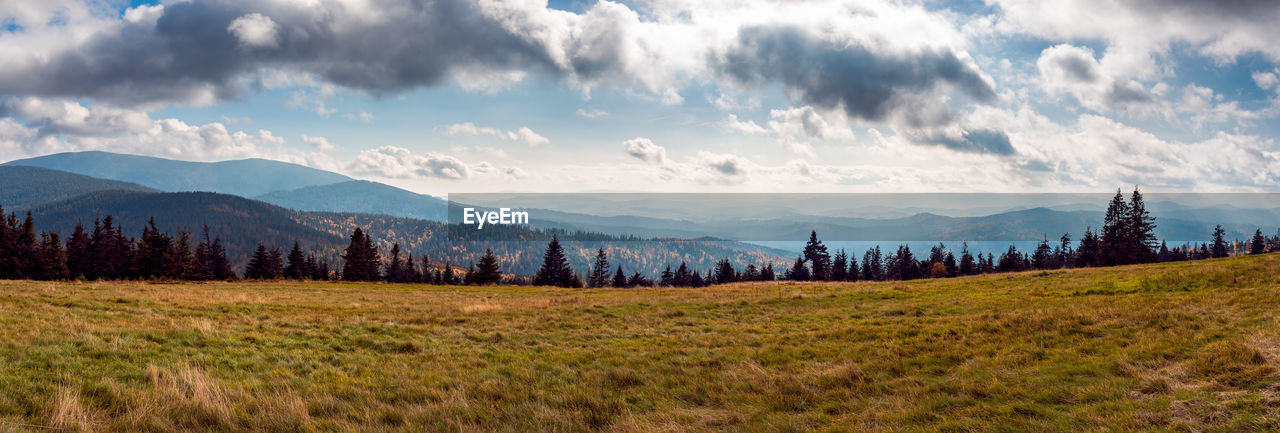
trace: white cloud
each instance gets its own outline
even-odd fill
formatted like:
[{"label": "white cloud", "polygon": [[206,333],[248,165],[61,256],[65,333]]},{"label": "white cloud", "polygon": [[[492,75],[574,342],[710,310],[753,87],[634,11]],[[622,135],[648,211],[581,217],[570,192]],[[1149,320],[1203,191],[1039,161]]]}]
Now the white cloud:
[{"label": "white cloud", "polygon": [[811,138],[822,140],[841,142],[851,142],[856,138],[852,130],[848,127],[846,118],[841,115],[824,114],[810,106],[770,110],[770,119],[763,127],[751,120],[742,121],[735,114],[729,114],[726,123],[729,130],[748,135],[769,135],[786,150],[792,154],[808,158],[817,157],[814,148],[807,140]]},{"label": "white cloud", "polygon": [[1252,75],[1252,79],[1259,88],[1266,90],[1274,88],[1280,80],[1277,76],[1277,72],[1254,72]]},{"label": "white cloud", "polygon": [[85,106],[71,100],[56,100],[31,97],[11,99],[2,105],[11,115],[27,120],[47,134],[67,133],[71,134],[99,136],[142,132],[151,127],[154,121],[144,112],[101,105]]},{"label": "white cloud", "polygon": [[650,139],[642,137],[639,137],[627,140],[622,143],[624,151],[630,155],[640,160],[660,165],[665,163],[666,159],[666,149],[661,146],[655,145]]},{"label": "white cloud", "polygon": [[1247,53],[1260,53],[1274,60],[1280,60],[1280,46],[1273,42],[1280,37],[1280,8],[1267,1],[1209,2],[1192,0],[1144,1],[1080,0],[1061,0],[1048,3],[1020,0],[993,0],[1002,13],[996,28],[1003,32],[1028,34],[1051,40],[1101,40],[1108,44],[1103,62],[1115,63],[1118,76],[1143,79],[1156,77],[1165,73],[1157,61],[1178,44],[1186,44],[1192,49],[1226,64]]},{"label": "white cloud", "polygon": [[1111,68],[1095,59],[1093,52],[1090,48],[1061,44],[1043,50],[1036,64],[1039,71],[1042,86],[1049,94],[1070,97],[1086,108],[1101,113],[1111,113],[1116,112],[1138,117],[1151,115],[1158,110],[1155,96],[1137,81],[1116,76],[1111,72]]},{"label": "white cloud", "polygon": [[498,129],[485,127],[477,127],[474,123],[468,122],[450,125],[445,128],[445,134],[451,136],[477,136],[481,135],[492,136],[515,142],[521,142],[531,146],[545,145],[550,144],[550,140],[527,127],[521,127],[514,131],[503,131]]},{"label": "white cloud", "polygon": [[275,47],[278,43],[277,38],[278,26],[270,17],[257,13],[250,13],[236,19],[227,27],[227,31],[235,35],[243,46],[252,47]]},{"label": "white cloud", "polygon": [[585,109],[580,108],[576,110],[575,114],[581,117],[589,119],[593,119],[605,117],[609,116],[611,114],[609,112],[596,109],[585,110]]},{"label": "white cloud", "polygon": [[305,143],[321,151],[332,151],[337,149],[337,147],[329,142],[325,137],[317,136],[310,136],[306,134],[301,134],[301,140]]},{"label": "white cloud", "polygon": [[393,146],[383,146],[378,148],[361,151],[354,160],[349,163],[346,168],[349,172],[359,175],[404,179],[425,178],[438,178],[454,180],[468,179],[471,169],[461,161],[451,156],[432,152],[418,155],[405,148]]}]

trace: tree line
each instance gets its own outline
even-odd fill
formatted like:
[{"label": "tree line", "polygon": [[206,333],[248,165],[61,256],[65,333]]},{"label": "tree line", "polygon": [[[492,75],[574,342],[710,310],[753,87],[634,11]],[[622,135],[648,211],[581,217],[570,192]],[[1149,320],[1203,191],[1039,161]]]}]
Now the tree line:
[{"label": "tree line", "polygon": [[[1210,242],[1170,247],[1163,242],[1156,244],[1154,217],[1146,210],[1141,192],[1135,188],[1127,200],[1119,190],[1109,203],[1100,231],[1087,228],[1077,244],[1066,233],[1051,243],[1046,236],[1033,251],[1020,251],[1012,245],[1003,254],[972,254],[964,243],[958,255],[942,243],[930,248],[927,256],[917,256],[906,244],[885,252],[878,245],[859,256],[839,249],[833,255],[813,231],[804,248],[791,265],[775,271],[773,263],[749,264],[739,270],[726,257],[709,269],[693,269],[685,262],[667,267],[653,279],[637,271],[626,273],[621,265],[611,266],[607,252],[599,247],[585,275],[572,269],[555,232],[547,246],[537,273],[531,277],[503,274],[500,261],[489,248],[477,262],[462,269],[447,262],[434,264],[425,253],[418,261],[394,243],[385,259],[360,227],[353,230],[339,268],[303,249],[296,240],[287,254],[259,243],[243,273],[244,279],[265,280],[277,279],[369,281],[447,285],[526,284],[571,287],[641,287],[662,286],[695,287],[749,281],[873,281],[955,277],[999,272],[1105,266],[1215,258],[1241,253],[1258,254],[1280,250],[1280,236],[1266,237],[1259,228],[1243,245],[1227,241],[1221,224],[1214,228]],[[31,213],[21,220],[14,213],[0,219],[0,279],[62,280],[67,279],[107,280],[124,279],[218,280],[236,279],[220,240],[205,225],[197,241],[185,228],[171,234],[158,230],[152,217],[138,238],[126,237],[111,215],[94,220],[91,230],[79,224],[65,240],[56,232],[37,233]]]}]

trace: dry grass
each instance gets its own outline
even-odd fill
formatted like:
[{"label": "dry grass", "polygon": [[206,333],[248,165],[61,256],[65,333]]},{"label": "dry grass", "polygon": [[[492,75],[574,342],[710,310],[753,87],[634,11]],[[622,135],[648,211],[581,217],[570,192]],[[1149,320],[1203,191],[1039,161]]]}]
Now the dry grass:
[{"label": "dry grass", "polygon": [[232,283],[188,284],[0,282],[0,432],[55,431],[113,432],[260,431],[561,431],[669,432],[704,431],[1272,431],[1280,429],[1280,254],[1214,261],[904,282],[840,284],[740,284],[708,289],[584,290],[510,287],[444,287],[317,283]]}]

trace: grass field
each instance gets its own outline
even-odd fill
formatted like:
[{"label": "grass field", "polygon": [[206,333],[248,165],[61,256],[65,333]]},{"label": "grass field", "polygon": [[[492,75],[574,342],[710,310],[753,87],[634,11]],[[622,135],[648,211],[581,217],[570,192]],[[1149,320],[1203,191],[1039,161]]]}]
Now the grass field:
[{"label": "grass field", "polygon": [[319,283],[234,283],[188,284],[0,282],[0,432],[48,431],[159,432],[194,431],[895,431],[1276,431],[1280,424],[1280,254],[1209,261],[904,282],[838,284],[748,284],[702,289],[594,290],[506,287],[437,287]]}]

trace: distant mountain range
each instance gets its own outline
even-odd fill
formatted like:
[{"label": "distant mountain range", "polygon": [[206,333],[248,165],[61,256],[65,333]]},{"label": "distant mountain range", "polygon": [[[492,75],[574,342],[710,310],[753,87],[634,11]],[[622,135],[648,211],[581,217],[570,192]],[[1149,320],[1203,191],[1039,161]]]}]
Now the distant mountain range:
[{"label": "distant mountain range", "polygon": [[340,174],[290,163],[259,159],[251,159],[206,163],[94,151],[55,154],[7,162],[4,167],[38,167],[134,184],[130,186],[113,185],[101,187],[107,189],[135,189],[139,187],[166,192],[213,192],[251,198],[295,210],[368,213],[440,221],[445,221],[446,207],[443,200],[375,182],[356,180]]},{"label": "distant mountain range", "polygon": [[294,164],[261,159],[247,159],[211,163],[180,161],[160,158],[92,151],[55,154],[9,162],[4,165],[41,167],[105,179],[136,183],[167,192],[185,192],[194,191],[213,192],[250,197],[275,191],[352,181],[348,176]]},{"label": "distant mountain range", "polygon": [[[0,166],[1,197],[5,212],[32,212],[38,231],[53,231],[68,237],[78,223],[91,230],[96,219],[110,215],[127,236],[138,236],[152,216],[160,229],[173,234],[186,229],[198,242],[202,227],[207,225],[213,235],[221,239],[235,268],[242,268],[258,242],[286,250],[297,240],[303,248],[337,265],[351,231],[360,226],[369,233],[385,256],[393,244],[400,244],[406,258],[411,254],[420,260],[425,253],[436,264],[450,263],[463,268],[479,259],[486,248],[492,248],[502,261],[505,271],[528,275],[535,273],[550,234],[519,227],[507,227],[485,238],[471,238],[441,222],[368,213],[300,211],[234,195],[209,192],[163,192],[145,186],[48,169],[23,166]],[[612,252],[614,265],[622,265],[628,272],[641,271],[652,277],[664,267],[686,261],[695,269],[708,270],[717,260],[728,258],[738,263],[784,263],[781,251],[755,245],[709,240],[642,240],[590,233],[578,234],[560,233],[567,257],[574,268],[584,272],[598,247]],[[438,217],[443,218],[445,206],[439,199],[418,195],[371,182],[351,181],[328,186],[304,189],[304,196],[321,199],[326,193],[340,197],[343,193],[358,199],[362,189],[377,191],[382,199],[400,201],[407,206],[416,201],[436,207]],[[366,210],[376,209],[370,201],[334,204]],[[272,199],[291,199],[291,194],[272,194]]]},{"label": "distant mountain range", "polygon": [[[615,263],[648,272],[686,260],[699,270],[726,256],[739,263],[783,260],[788,253],[733,241],[803,241],[813,229],[826,241],[1036,240],[1068,233],[1077,239],[1089,225],[1097,231],[1103,220],[1097,194],[1053,195],[845,195],[677,194],[583,195],[493,194],[457,197],[458,201],[477,206],[501,205],[530,211],[532,225],[498,232],[499,238],[473,239],[452,231],[446,223],[450,204],[442,199],[299,165],[265,160],[248,160],[200,163],[100,152],[78,152],[27,159],[0,165],[0,203],[7,212],[32,212],[40,229],[68,234],[77,222],[91,227],[94,218],[112,213],[130,235],[137,235],[150,216],[167,232],[183,227],[196,235],[204,224],[225,241],[234,260],[241,264],[258,241],[286,249],[297,239],[304,247],[336,262],[352,228],[365,227],[385,253],[394,242],[419,257],[425,253],[437,261],[463,264],[475,261],[486,247],[496,249],[513,272],[533,273],[549,235],[536,230],[562,231],[572,264],[584,270],[595,247],[614,250]],[[1280,224],[1280,207],[1258,207],[1274,200],[1272,196],[1170,196],[1162,201],[1149,201],[1161,240],[1190,241],[1207,239],[1214,224],[1224,224],[1229,237],[1243,239],[1259,228],[1272,234]],[[1028,209],[1017,205],[1020,201],[1042,205]],[[627,236],[662,239],[637,242]],[[929,208],[930,199],[940,207]]]}]

